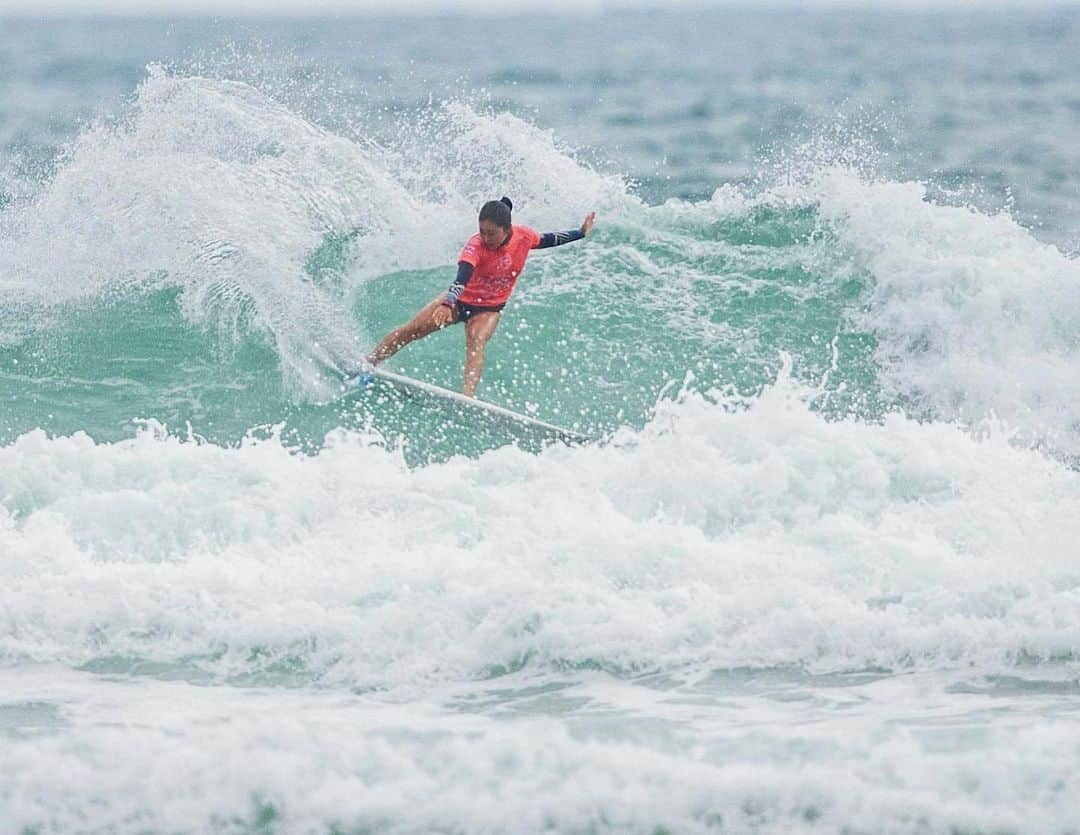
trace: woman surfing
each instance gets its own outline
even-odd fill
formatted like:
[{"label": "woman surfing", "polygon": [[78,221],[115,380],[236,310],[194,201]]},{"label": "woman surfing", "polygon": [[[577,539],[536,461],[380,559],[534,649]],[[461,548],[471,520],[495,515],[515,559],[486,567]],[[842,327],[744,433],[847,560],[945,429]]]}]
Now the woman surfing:
[{"label": "woman surfing", "polygon": [[367,358],[375,367],[406,345],[447,326],[462,322],[465,326],[465,362],[463,394],[473,397],[483,369],[485,346],[497,327],[501,314],[524,267],[530,251],[558,246],[582,239],[588,235],[595,221],[595,212],[590,212],[578,230],[540,234],[528,226],[513,225],[511,218],[512,203],[508,197],[485,203],[479,213],[479,232],[469,239],[459,256],[457,277],[446,292],[421,309],[410,321],[391,330]]}]

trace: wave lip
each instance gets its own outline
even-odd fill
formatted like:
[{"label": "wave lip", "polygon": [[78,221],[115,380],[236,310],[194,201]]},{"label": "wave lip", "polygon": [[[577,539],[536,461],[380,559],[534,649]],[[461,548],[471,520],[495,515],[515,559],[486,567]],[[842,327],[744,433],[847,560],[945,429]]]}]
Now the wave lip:
[{"label": "wave lip", "polygon": [[358,145],[304,121],[254,88],[241,83],[170,75],[152,66],[128,117],[113,125],[101,124],[87,131],[74,144],[56,176],[30,204],[5,211],[3,271],[9,278],[8,293],[48,304],[103,295],[108,290],[151,291],[166,287],[178,288],[181,307],[189,321],[214,327],[228,342],[240,339],[252,326],[272,335],[282,361],[293,380],[312,376],[311,362],[331,363],[357,353],[353,328],[343,313],[341,302],[313,283],[304,262],[327,235],[382,225],[385,204],[408,214],[413,201]]},{"label": "wave lip", "polygon": [[935,419],[977,423],[989,417],[1004,421],[1016,430],[1018,440],[1044,446],[1066,456],[1080,455],[1080,396],[1071,382],[1080,364],[1080,265],[1051,245],[1042,243],[1005,213],[990,216],[970,208],[941,205],[927,199],[925,186],[918,183],[872,182],[838,169],[823,172],[813,188],[823,218],[834,225],[841,240],[873,278],[868,307],[857,319],[880,340],[877,355],[882,383],[912,411],[923,410]]}]

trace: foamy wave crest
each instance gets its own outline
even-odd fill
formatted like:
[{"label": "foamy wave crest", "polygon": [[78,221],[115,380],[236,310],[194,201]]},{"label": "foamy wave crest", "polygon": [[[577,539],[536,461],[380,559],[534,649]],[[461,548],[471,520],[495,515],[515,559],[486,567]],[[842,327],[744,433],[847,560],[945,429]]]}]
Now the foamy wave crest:
[{"label": "foamy wave crest", "polygon": [[1080,454],[1080,395],[1074,383],[1080,366],[1080,264],[1051,245],[1043,244],[1006,214],[987,215],[971,208],[940,205],[927,199],[925,186],[918,183],[874,182],[834,168],[817,177],[812,193],[824,219],[835,224],[837,233],[857,262],[874,276],[868,309],[857,319],[877,335],[881,379],[894,395],[940,419],[977,422],[994,415],[1016,429],[1020,441],[1041,444],[1072,457]]},{"label": "foamy wave crest", "polygon": [[330,361],[356,352],[352,331],[336,302],[315,285],[303,269],[305,260],[326,234],[366,227],[383,219],[379,209],[388,203],[402,210],[410,205],[410,198],[354,144],[307,123],[248,85],[195,77],[179,78],[154,68],[140,87],[130,116],[115,125],[98,125],[80,137],[56,176],[32,204],[6,220],[4,272],[20,293],[48,302],[96,295],[118,284],[139,289],[165,285],[180,287],[183,310],[192,321],[209,324],[234,336],[253,323],[273,335],[286,369],[307,374],[312,361]]},{"label": "foamy wave crest", "polygon": [[1070,544],[1080,538],[1080,476],[1035,452],[1014,448],[1002,434],[980,440],[950,424],[923,425],[892,415],[881,425],[823,420],[806,406],[806,393],[783,381],[741,407],[690,397],[664,407],[644,432],[627,432],[608,445],[530,455],[511,447],[418,470],[359,436],[339,434],[315,457],[294,455],[273,439],[230,450],[146,432],[131,441],[107,445],[80,436],[52,439],[33,432],[0,451],[0,495],[6,496],[0,533],[7,616],[0,624],[0,656],[77,665],[148,659],[199,676],[243,678],[285,674],[330,685],[399,686],[489,676],[520,667],[599,666],[614,671],[795,666],[816,670],[1009,665],[1023,658],[1071,660],[1080,649],[1080,580]]},{"label": "foamy wave crest", "polygon": [[[876,377],[884,399],[918,417],[976,425],[986,420],[1005,422],[1013,431],[1016,442],[1042,447],[1073,459],[1080,454],[1080,396],[1072,382],[1080,368],[1080,265],[1053,245],[1045,244],[1003,211],[993,215],[972,207],[944,205],[928,197],[928,187],[920,182],[892,182],[813,146],[793,161],[785,177],[755,193],[733,185],[719,187],[710,201],[695,203],[670,201],[660,208],[663,223],[688,228],[703,236],[736,220],[764,241],[791,239],[794,264],[814,276],[813,299],[833,298],[851,278],[863,288],[856,305],[845,301],[847,313],[837,335],[870,333],[876,340]],[[770,266],[785,266],[783,249],[774,246],[763,251]],[[877,418],[872,408],[862,416]]]}]

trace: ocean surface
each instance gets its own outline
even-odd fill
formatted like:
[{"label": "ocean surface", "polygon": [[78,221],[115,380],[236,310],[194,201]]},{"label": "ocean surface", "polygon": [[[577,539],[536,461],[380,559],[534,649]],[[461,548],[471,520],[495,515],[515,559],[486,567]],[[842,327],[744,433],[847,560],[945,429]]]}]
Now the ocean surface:
[{"label": "ocean surface", "polygon": [[[1080,10],[763,10],[737,6],[703,10],[308,20],[0,18],[0,833],[221,834],[703,833],[997,835],[1080,831]],[[595,436],[584,446],[550,445],[501,423],[342,383],[380,336],[446,287],[481,203],[509,194],[516,222],[555,232],[599,213],[589,240],[534,254],[490,345],[480,397]],[[461,384],[464,335],[455,327],[405,349],[386,367],[455,389]]]}]

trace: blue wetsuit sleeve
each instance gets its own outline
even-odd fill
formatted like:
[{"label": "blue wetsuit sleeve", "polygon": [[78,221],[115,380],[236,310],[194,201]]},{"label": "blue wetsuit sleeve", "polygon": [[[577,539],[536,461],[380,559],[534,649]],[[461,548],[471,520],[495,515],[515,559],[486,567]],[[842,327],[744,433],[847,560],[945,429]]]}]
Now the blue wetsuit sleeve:
[{"label": "blue wetsuit sleeve", "polygon": [[444,299],[445,304],[452,306],[457,302],[467,283],[472,276],[474,271],[474,266],[466,261],[458,261],[458,273],[456,279],[449,287]]},{"label": "blue wetsuit sleeve", "polygon": [[580,229],[558,232],[550,232],[541,234],[539,242],[535,248],[540,249],[558,246],[575,241],[583,239],[585,236]]}]

